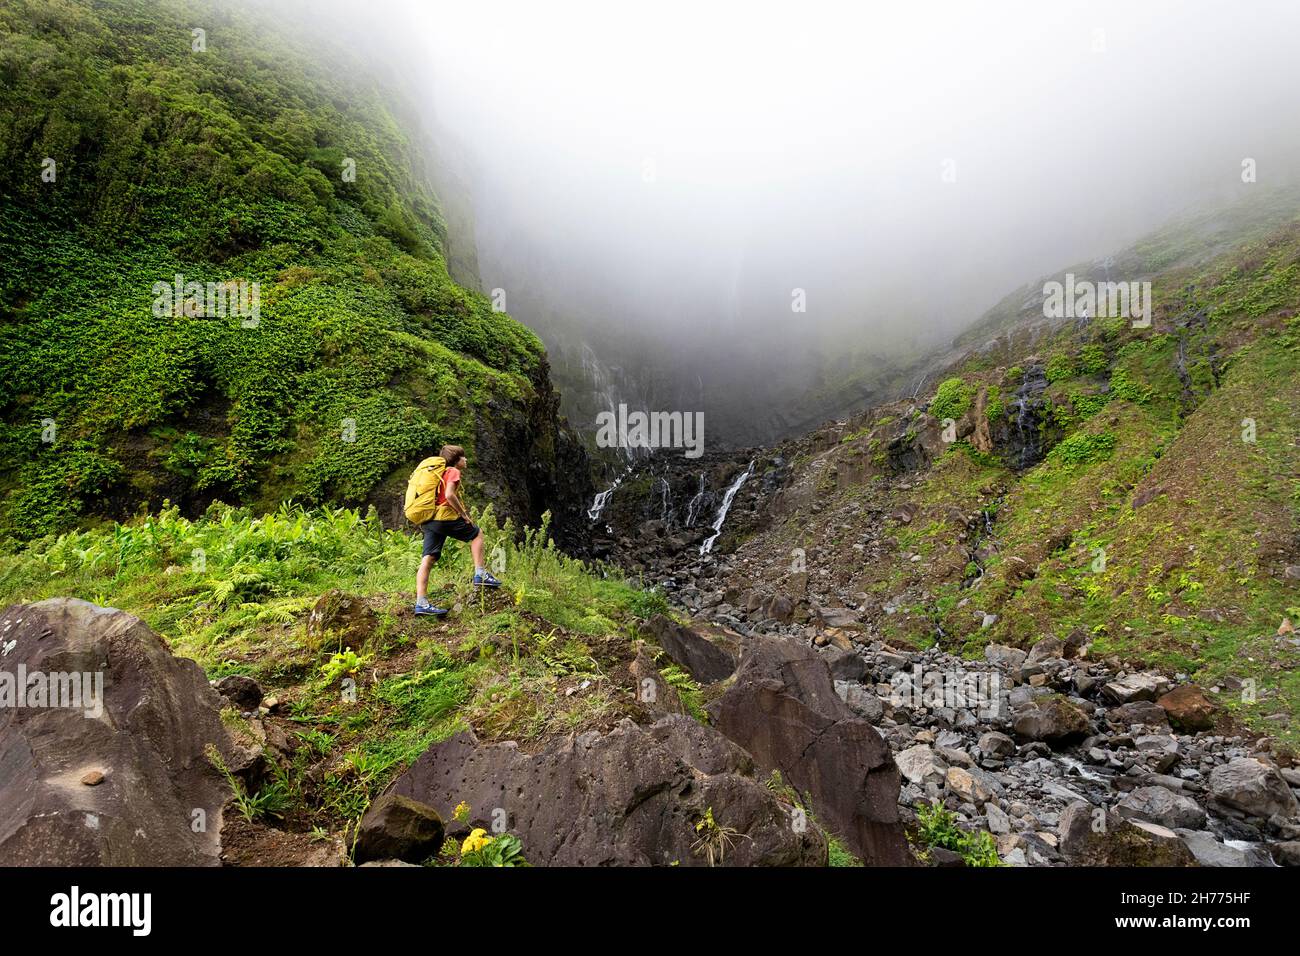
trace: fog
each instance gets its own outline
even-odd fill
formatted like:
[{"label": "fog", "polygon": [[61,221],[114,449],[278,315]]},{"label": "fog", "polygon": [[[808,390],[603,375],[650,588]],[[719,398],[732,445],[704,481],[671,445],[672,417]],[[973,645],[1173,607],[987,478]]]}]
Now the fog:
[{"label": "fog", "polygon": [[[1010,290],[1051,271],[1115,251],[1179,213],[1212,205],[1293,177],[1297,161],[1300,7],[1291,0],[1256,2],[917,2],[904,4],[606,3],[374,2],[310,4],[314,27],[344,41],[405,89],[434,145],[455,241],[472,251],[481,288],[503,290],[507,309],[546,340],[576,426],[589,429],[594,409],[615,398],[706,414],[711,441],[758,442],[836,413],[849,401],[870,397],[880,372],[943,346]],[[1242,183],[1242,161],[1255,160],[1258,183]]]}]

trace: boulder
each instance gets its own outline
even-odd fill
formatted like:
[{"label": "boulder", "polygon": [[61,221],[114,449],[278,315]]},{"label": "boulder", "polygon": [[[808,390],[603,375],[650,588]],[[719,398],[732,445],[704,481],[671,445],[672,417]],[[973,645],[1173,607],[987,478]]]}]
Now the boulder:
[{"label": "boulder", "polygon": [[990,663],[999,668],[1012,673],[1017,672],[1027,658],[1026,652],[1020,649],[1004,645],[990,644],[985,647],[985,659]]},{"label": "boulder", "polygon": [[664,615],[658,615],[647,624],[649,631],[672,660],[685,669],[701,684],[713,683],[727,678],[736,670],[734,651],[739,642],[739,636],[720,627],[704,624],[681,625]]},{"label": "boulder", "polygon": [[241,675],[229,675],[216,682],[215,687],[218,693],[230,701],[231,705],[244,712],[256,711],[263,699],[263,692],[259,684],[254,679]]},{"label": "boulder", "polygon": [[1272,846],[1273,857],[1278,866],[1300,867],[1300,841],[1292,841],[1279,842]]},{"label": "boulder", "polygon": [[902,777],[914,784],[923,785],[927,783],[942,784],[945,780],[948,767],[946,763],[932,748],[925,744],[917,744],[900,752],[895,755],[895,762]]},{"label": "boulder", "polygon": [[[7,648],[0,665],[0,816],[0,866],[212,866],[220,863],[223,807],[232,791],[204,752],[213,745],[231,771],[254,778],[264,763],[260,749],[235,740],[220,718],[227,701],[212,688],[197,663],[173,656],[160,638],[135,616],[75,599],[57,598],[0,611],[0,643]],[[27,687],[24,707],[5,696],[18,688],[20,672]],[[47,682],[54,692],[37,706],[31,690]]]},{"label": "boulder", "polygon": [[1167,714],[1165,710],[1152,701],[1136,700],[1121,705],[1111,710],[1107,716],[1111,721],[1127,726],[1143,725],[1156,728],[1168,728]]},{"label": "boulder", "polygon": [[1036,642],[1031,648],[1024,662],[1026,664],[1037,664],[1047,660],[1061,658],[1064,653],[1064,643],[1059,639],[1048,635]]},{"label": "boulder", "polygon": [[1240,811],[1249,816],[1266,820],[1275,814],[1291,819],[1300,814],[1300,805],[1285,781],[1276,769],[1253,758],[1240,757],[1214,768],[1210,775],[1209,784],[1211,796],[1218,804]]},{"label": "boulder", "polygon": [[1208,831],[1189,829],[1179,829],[1177,833],[1191,852],[1199,865],[1206,867],[1237,867],[1268,866],[1273,865],[1265,852],[1251,848],[1245,849],[1224,844]]},{"label": "boulder", "polygon": [[636,684],[637,700],[652,716],[686,713],[679,691],[665,680],[658,667],[651,652],[644,643],[639,643],[635,657],[628,671]]},{"label": "boulder", "polygon": [[782,594],[776,594],[763,605],[760,612],[764,618],[788,625],[795,617],[795,604],[790,598]]},{"label": "boulder", "polygon": [[946,782],[949,790],[962,800],[980,807],[987,803],[1001,787],[986,773],[976,768],[967,768],[952,766],[946,771]]},{"label": "boulder", "polygon": [[1042,741],[1052,744],[1064,744],[1083,739],[1089,733],[1089,724],[1087,716],[1080,708],[1063,697],[1050,695],[1032,699],[1020,705],[1012,712],[1012,728],[1017,737],[1031,741]]},{"label": "boulder", "polygon": [[786,780],[801,793],[810,793],[817,816],[844,840],[851,851],[869,865],[904,865],[912,862],[898,814],[899,774],[885,742],[868,721],[857,716],[836,694],[827,664],[814,649],[785,639],[756,638],[747,645],[731,687],[709,707],[715,727],[750,753],[761,768],[780,770]]},{"label": "boulder", "polygon": [[1060,851],[1074,864],[1088,866],[1192,866],[1197,861],[1177,833],[1168,828],[1142,820],[1127,820],[1114,813],[1107,814],[1082,800],[1068,805],[1061,814],[1058,826]]},{"label": "boulder", "polygon": [[726,769],[744,759],[701,724],[696,737],[677,718],[669,717],[647,729],[625,720],[608,733],[590,732],[554,740],[536,754],[525,754],[512,742],[484,745],[468,730],[428,748],[388,791],[430,805],[446,818],[462,800],[472,808],[470,825],[491,830],[497,821],[521,839],[526,860],[535,865],[597,866],[620,865],[709,865],[696,826],[710,809],[720,832],[718,839],[724,865],[826,865],[828,844],[822,832],[755,779]]},{"label": "boulder", "polygon": [[1206,813],[1193,799],[1158,786],[1138,787],[1126,795],[1117,806],[1117,813],[1126,819],[1141,819],[1173,829],[1184,829],[1197,830],[1206,825]]},{"label": "boulder", "polygon": [[1016,746],[1012,738],[1005,734],[997,731],[990,731],[981,735],[978,741],[978,746],[981,752],[988,756],[1000,759],[1004,759],[1013,756],[1016,751]]},{"label": "boulder", "polygon": [[1178,687],[1158,698],[1156,702],[1167,715],[1168,721],[1176,728],[1185,732],[1196,732],[1210,729],[1214,722],[1216,707],[1199,686],[1189,684]]},{"label": "boulder", "polygon": [[434,808],[404,796],[389,793],[379,797],[364,815],[358,827],[354,854],[357,863],[393,859],[417,864],[439,851],[444,838],[444,825],[442,819]]},{"label": "boulder", "polygon": [[362,598],[337,589],[331,589],[320,597],[309,614],[307,622],[307,634],[312,640],[321,641],[328,635],[344,645],[359,649],[368,644],[378,625],[378,617]]},{"label": "boulder", "polygon": [[1170,683],[1168,679],[1155,672],[1139,672],[1126,675],[1103,685],[1103,693],[1117,704],[1124,704],[1134,701],[1154,701],[1169,689]]},{"label": "boulder", "polygon": [[840,681],[861,682],[866,675],[867,667],[866,662],[860,654],[851,649],[845,649],[838,647],[832,647],[822,653],[835,680]]}]

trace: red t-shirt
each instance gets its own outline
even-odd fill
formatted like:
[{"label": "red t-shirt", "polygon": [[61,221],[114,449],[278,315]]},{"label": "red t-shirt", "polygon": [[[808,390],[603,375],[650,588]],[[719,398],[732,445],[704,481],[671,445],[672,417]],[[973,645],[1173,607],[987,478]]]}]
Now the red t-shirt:
[{"label": "red t-shirt", "polygon": [[447,489],[460,480],[461,475],[459,469],[449,466],[445,471],[436,498],[437,506],[433,520],[453,520],[461,516],[445,502]]}]

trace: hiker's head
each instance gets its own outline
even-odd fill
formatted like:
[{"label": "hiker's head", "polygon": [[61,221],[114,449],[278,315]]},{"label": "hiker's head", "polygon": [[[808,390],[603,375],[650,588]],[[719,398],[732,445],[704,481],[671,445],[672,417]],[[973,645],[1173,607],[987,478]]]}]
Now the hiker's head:
[{"label": "hiker's head", "polygon": [[444,445],[439,452],[439,456],[445,460],[447,467],[452,467],[463,468],[467,462],[463,447],[455,445]]}]

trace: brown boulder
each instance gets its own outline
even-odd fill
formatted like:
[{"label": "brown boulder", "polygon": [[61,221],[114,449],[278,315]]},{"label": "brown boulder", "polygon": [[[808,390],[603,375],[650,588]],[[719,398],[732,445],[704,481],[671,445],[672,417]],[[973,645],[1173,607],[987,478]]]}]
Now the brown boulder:
[{"label": "brown boulder", "polygon": [[815,650],[789,640],[760,638],[748,643],[732,687],[709,708],[716,728],[750,753],[761,768],[779,770],[794,788],[811,795],[816,813],[867,865],[905,865],[913,862],[898,817],[899,774],[885,742],[872,726],[858,716],[836,693],[828,665]]},{"label": "brown boulder", "polygon": [[0,614],[0,642],[8,649],[0,661],[0,697],[4,686],[17,687],[20,668],[30,691],[46,681],[52,690],[57,677],[62,687],[39,705],[28,694],[25,705],[0,708],[0,866],[196,866],[220,864],[223,807],[232,791],[204,753],[212,744],[232,771],[253,773],[262,758],[260,752],[233,742],[219,715],[225,704],[195,662],[173,656],[158,636],[134,615],[74,599],[61,598],[10,607]]},{"label": "brown boulder", "polygon": [[1163,709],[1172,725],[1180,730],[1191,732],[1210,729],[1213,725],[1216,707],[1199,686],[1190,684],[1178,687],[1160,697],[1156,702],[1159,707]]}]

